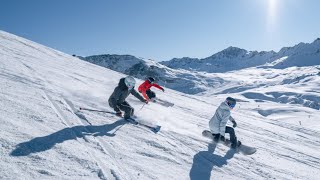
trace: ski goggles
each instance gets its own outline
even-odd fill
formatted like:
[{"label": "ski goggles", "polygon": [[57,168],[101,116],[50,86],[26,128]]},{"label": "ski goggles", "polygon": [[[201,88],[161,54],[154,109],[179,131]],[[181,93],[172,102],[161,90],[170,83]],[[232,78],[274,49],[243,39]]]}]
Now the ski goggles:
[{"label": "ski goggles", "polygon": [[225,102],[227,103],[229,107],[233,109],[234,108],[236,104],[232,104],[227,101]]},{"label": "ski goggles", "polygon": [[235,106],[235,104],[229,104],[229,107],[233,109]]},{"label": "ski goggles", "polygon": [[133,85],[129,85],[128,88],[130,90],[134,88],[134,86]]}]

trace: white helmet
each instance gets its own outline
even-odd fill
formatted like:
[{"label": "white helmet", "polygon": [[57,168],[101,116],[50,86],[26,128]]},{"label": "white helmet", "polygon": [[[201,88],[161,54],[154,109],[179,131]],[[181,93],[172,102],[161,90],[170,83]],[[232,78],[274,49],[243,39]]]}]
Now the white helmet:
[{"label": "white helmet", "polygon": [[130,89],[133,89],[135,85],[136,81],[135,80],[132,76],[128,76],[125,78],[125,82],[126,86]]}]

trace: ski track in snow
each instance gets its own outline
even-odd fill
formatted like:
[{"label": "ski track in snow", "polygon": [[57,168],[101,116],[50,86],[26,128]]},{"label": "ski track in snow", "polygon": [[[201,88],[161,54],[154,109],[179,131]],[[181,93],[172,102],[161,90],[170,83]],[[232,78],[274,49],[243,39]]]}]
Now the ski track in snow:
[{"label": "ski track in snow", "polygon": [[[127,170],[123,168],[122,163],[118,162],[119,157],[117,157],[117,155],[115,151],[109,144],[99,137],[96,137],[91,140],[86,136],[84,135],[83,137],[86,142],[96,144],[101,147],[103,153],[108,154],[113,160],[112,165],[108,164],[114,167],[111,169],[105,166],[104,163],[99,160],[99,158],[90,153],[90,155],[98,165],[101,168],[98,172],[98,176],[102,179],[128,179],[125,177],[132,177],[132,176]],[[44,91],[43,90],[44,95],[49,102],[50,102],[51,106],[63,122],[65,124],[71,129],[74,124],[78,124],[76,123],[72,123],[66,115],[64,115],[62,108],[72,113],[76,119],[78,119],[80,126],[84,126],[85,131],[90,134],[94,133],[92,132],[86,128],[85,127],[87,126],[91,126],[90,122],[87,120],[82,119],[84,118],[80,118],[74,113],[76,112],[74,107],[73,106],[72,102],[71,102],[65,98],[61,98],[59,102],[63,104],[63,107],[59,108],[59,107],[51,97]],[[53,89],[46,80],[42,78],[37,74],[35,70],[23,63],[22,64],[32,71],[33,75],[34,73],[38,79],[42,79],[42,82],[46,82],[46,85],[50,88],[48,89]],[[118,174],[114,169],[117,169]],[[78,132],[74,132],[75,134]]]},{"label": "ski track in snow", "polygon": [[[114,171],[111,169],[105,166],[104,163],[101,162],[98,157],[94,156],[89,150],[90,156],[97,163],[100,169],[99,169],[98,173],[98,177],[104,180],[105,179],[116,179],[114,178],[118,176],[115,173],[113,176]],[[68,128],[72,129],[73,123],[65,116],[63,112],[55,102],[52,98],[53,97],[49,96],[43,89],[43,94],[50,104],[52,108],[62,121],[63,123],[67,125]],[[46,82],[46,85],[50,87],[52,89],[47,81],[39,76],[34,69],[23,63],[21,63],[25,66],[39,79],[42,79],[43,82]],[[90,143],[90,140],[85,136],[83,136],[83,137],[85,141]],[[106,154],[109,152],[104,148],[104,149],[103,149]],[[72,132],[74,133],[74,137],[77,137],[76,132]],[[96,143],[103,144],[98,140],[96,141],[99,141],[94,143]],[[83,125],[89,125],[86,123],[87,124],[82,123],[80,124]],[[89,132],[86,128],[85,130],[88,132]]]},{"label": "ski track in snow", "polygon": [[[51,104],[53,109],[63,122],[65,124],[70,128],[72,127],[72,122],[69,121],[64,114],[59,108],[57,104],[53,101],[51,97],[45,93],[45,96]],[[96,157],[94,155],[90,153],[90,155],[98,165],[100,168],[100,170],[98,172],[98,176],[102,179],[108,179],[104,176],[109,173],[109,178],[114,177],[112,176],[114,175],[110,174],[112,170],[104,166],[102,162]],[[85,137],[87,136],[84,136],[84,138],[86,142],[90,142],[90,140]],[[74,133],[74,137],[77,137],[76,132],[72,132]]]},{"label": "ski track in snow", "polygon": [[[243,143],[257,148],[257,152],[249,157],[230,151],[227,147],[219,145],[215,146],[201,135],[202,130],[208,129],[208,123],[218,105],[225,99],[226,95],[220,94],[201,96],[188,95],[167,89],[165,93],[156,91],[160,99],[173,102],[174,106],[169,108],[156,104],[149,104],[140,109],[142,104],[130,96],[128,100],[136,110],[139,120],[163,126],[156,135],[145,128],[129,124],[113,115],[93,112],[77,112],[79,106],[101,109],[108,109],[107,98],[113,90],[122,74],[93,65],[21,38],[0,32],[0,37],[4,44],[0,44],[0,99],[1,127],[0,136],[1,144],[0,179],[191,179],[317,179],[320,171],[320,140],[319,122],[315,118],[320,116],[319,111],[291,104],[280,104],[276,102],[261,102],[259,106],[249,98],[242,96],[240,92],[230,95],[242,100],[232,114],[238,124],[236,131],[238,137]],[[269,107],[280,110],[275,111]],[[296,123],[302,120],[302,124]]]}]

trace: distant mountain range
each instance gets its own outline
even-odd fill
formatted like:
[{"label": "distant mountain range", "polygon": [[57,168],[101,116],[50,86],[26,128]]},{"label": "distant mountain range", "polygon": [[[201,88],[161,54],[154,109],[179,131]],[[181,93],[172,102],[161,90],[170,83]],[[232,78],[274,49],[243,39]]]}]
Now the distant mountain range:
[{"label": "distant mountain range", "polygon": [[186,93],[190,94],[194,94],[205,91],[205,89],[199,87],[198,83],[201,82],[199,76],[189,71],[185,70],[178,70],[170,68],[157,62],[151,60],[141,59],[135,57],[130,55],[111,55],[100,55],[85,57],[86,58],[79,57],[88,62],[104,67],[111,69],[115,71],[134,76],[135,78],[145,79],[150,76],[154,77],[160,85]]},{"label": "distant mountain range", "polygon": [[103,55],[97,55],[80,58],[91,63],[101,66],[126,74],[134,76],[141,79],[144,79],[149,76],[155,77],[161,85],[186,93],[194,94],[206,91],[212,87],[216,87],[219,83],[219,79],[213,79],[205,73],[220,73],[254,67],[266,68],[283,69],[290,67],[296,66],[300,67],[318,65],[320,64],[320,37],[311,43],[300,43],[292,47],[284,47],[279,52],[269,51],[247,51],[247,50],[235,47],[229,47],[209,57],[202,59],[185,57],[183,58],[175,58],[169,61],[158,62],[129,55],[113,55],[109,54]]},{"label": "distant mountain range", "polygon": [[301,67],[304,66],[320,65],[320,37],[312,43],[300,43],[292,47],[284,47],[277,53],[273,51],[263,51],[259,52],[255,51],[249,51],[235,47],[230,47],[209,57],[203,59],[191,58],[187,57],[183,58],[175,58],[169,61],[160,62],[165,65],[171,68],[178,69],[183,69],[195,71],[203,71],[212,73],[219,72],[223,72],[242,69],[245,68],[266,65],[271,66],[274,68],[281,68],[279,69],[295,66]]}]

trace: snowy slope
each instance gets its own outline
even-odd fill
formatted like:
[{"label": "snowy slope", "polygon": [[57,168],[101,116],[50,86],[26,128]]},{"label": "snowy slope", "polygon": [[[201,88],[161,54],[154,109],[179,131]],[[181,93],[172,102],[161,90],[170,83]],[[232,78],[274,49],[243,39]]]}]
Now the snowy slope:
[{"label": "snowy slope", "polygon": [[233,96],[242,100],[232,114],[238,122],[237,133],[239,138],[243,143],[257,147],[258,151],[252,156],[237,155],[220,145],[214,147],[201,135],[202,129],[207,129],[208,123],[216,108],[227,95],[216,93],[199,96],[188,95],[168,89],[165,93],[157,92],[159,98],[175,103],[174,107],[166,108],[156,104],[149,104],[140,109],[143,105],[132,96],[128,100],[135,109],[139,120],[161,125],[161,132],[155,134],[141,127],[136,127],[108,114],[87,112],[77,115],[72,112],[72,104],[76,107],[83,106],[108,110],[107,99],[123,74],[85,62],[71,56],[4,32],[0,30],[0,81],[1,85],[0,98],[0,136],[1,140],[0,155],[0,179],[191,179],[318,179],[320,158],[319,146],[320,128],[318,119],[320,111],[293,104],[280,104],[276,102],[266,101],[259,103],[238,93]]},{"label": "snowy slope", "polygon": [[216,83],[214,88],[208,88],[208,90],[201,94],[208,96],[216,94],[227,94],[231,93],[241,95],[248,99],[252,99],[258,102],[274,102],[286,104],[288,103],[293,104],[298,104],[318,110],[320,109],[320,66],[310,66],[306,67],[292,67],[284,69],[264,68],[248,68],[233,72],[206,74],[207,78],[216,79],[220,79],[219,83]]}]

